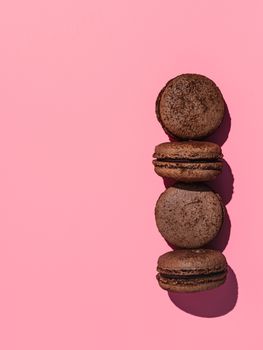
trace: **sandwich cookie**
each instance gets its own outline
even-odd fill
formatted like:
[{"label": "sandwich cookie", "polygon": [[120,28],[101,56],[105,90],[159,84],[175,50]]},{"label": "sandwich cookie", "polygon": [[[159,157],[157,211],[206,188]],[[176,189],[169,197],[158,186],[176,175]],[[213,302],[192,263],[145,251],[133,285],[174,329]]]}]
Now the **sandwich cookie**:
[{"label": "sandwich cookie", "polygon": [[156,277],[161,288],[168,291],[175,292],[193,292],[202,291],[218,287],[225,282],[227,274],[227,263],[223,254],[218,251],[206,249],[193,249],[191,250],[181,250],[171,251],[159,257],[157,269],[158,273]]},{"label": "sandwich cookie", "polygon": [[214,179],[220,174],[223,165],[222,160],[223,155],[220,146],[212,142],[190,141],[184,141],[180,142],[169,142],[163,143],[155,147],[155,151],[153,155],[154,159],[153,162],[155,171],[159,176],[171,178],[183,182],[190,182],[209,181]]},{"label": "sandwich cookie", "polygon": [[201,139],[213,133],[218,128],[222,121],[224,114],[224,108],[225,106],[223,97],[219,89],[213,81],[203,75],[195,74],[182,74],[169,81],[161,91],[158,96],[156,103],[156,115],[163,128],[170,136],[182,139]]},{"label": "sandwich cookie", "polygon": [[224,216],[224,206],[220,197],[217,193],[213,192],[209,187],[203,184],[188,184],[178,183],[167,189],[161,194],[156,204],[155,211],[155,219],[159,231],[164,238],[169,244],[182,248],[198,248],[210,242],[215,237],[222,227]]}]

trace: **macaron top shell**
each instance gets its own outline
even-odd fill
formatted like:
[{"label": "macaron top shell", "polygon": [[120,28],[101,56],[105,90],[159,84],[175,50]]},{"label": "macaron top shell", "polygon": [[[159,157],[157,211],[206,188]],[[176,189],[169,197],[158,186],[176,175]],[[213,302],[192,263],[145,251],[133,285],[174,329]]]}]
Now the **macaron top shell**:
[{"label": "macaron top shell", "polygon": [[220,252],[215,250],[205,249],[193,249],[187,250],[183,249],[181,250],[171,251],[166,253],[159,257],[157,270],[161,273],[173,273],[177,275],[207,274],[226,270],[227,263],[224,255]]},{"label": "macaron top shell", "polygon": [[220,146],[216,144],[211,142],[193,141],[183,141],[181,142],[167,142],[159,144],[155,147],[155,151],[153,155],[154,158],[161,159],[166,158],[177,159],[218,159],[222,158],[222,152]]},{"label": "macaron top shell", "polygon": [[178,183],[167,189],[161,194],[156,204],[155,211],[155,217],[157,226],[160,233],[168,243],[183,248],[199,248],[211,241],[217,234],[222,226],[224,215],[224,207],[220,197],[217,193],[213,192],[209,187],[203,184],[188,184]]},{"label": "macaron top shell", "polygon": [[159,94],[156,103],[156,111],[157,117],[166,132],[172,136],[182,139],[200,139],[213,133],[221,123],[224,115],[224,99],[219,89],[213,81],[203,75],[195,74],[182,74],[169,81]]}]

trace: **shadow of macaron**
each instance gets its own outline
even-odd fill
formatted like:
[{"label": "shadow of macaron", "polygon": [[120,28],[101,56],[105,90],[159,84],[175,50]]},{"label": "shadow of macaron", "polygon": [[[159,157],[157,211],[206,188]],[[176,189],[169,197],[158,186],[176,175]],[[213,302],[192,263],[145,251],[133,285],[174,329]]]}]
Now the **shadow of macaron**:
[{"label": "shadow of macaron", "polygon": [[195,316],[207,318],[219,317],[227,314],[232,311],[235,307],[238,299],[238,284],[236,276],[233,270],[228,265],[228,273],[227,278],[225,283],[217,288],[211,290],[199,292],[189,293],[180,293],[168,292],[169,297],[172,303],[183,311]]},{"label": "shadow of macaron", "polygon": [[207,141],[213,142],[219,144],[217,145],[221,146],[225,143],[228,138],[231,127],[231,118],[229,110],[227,105],[225,101],[224,102],[224,109],[225,107],[224,116],[222,122],[216,131],[207,138]]},{"label": "shadow of macaron", "polygon": [[230,218],[228,214],[227,210],[225,207],[224,214],[224,220],[222,226],[220,230],[213,240],[206,245],[205,248],[214,249],[223,252],[227,245],[230,237],[231,227],[231,223]]},{"label": "shadow of macaron", "polygon": [[227,162],[227,161],[223,159],[223,166],[221,174],[217,176],[215,180],[207,182],[207,183],[215,192],[219,193],[222,200],[225,205],[227,205],[230,201],[234,192],[234,177],[231,168]]}]

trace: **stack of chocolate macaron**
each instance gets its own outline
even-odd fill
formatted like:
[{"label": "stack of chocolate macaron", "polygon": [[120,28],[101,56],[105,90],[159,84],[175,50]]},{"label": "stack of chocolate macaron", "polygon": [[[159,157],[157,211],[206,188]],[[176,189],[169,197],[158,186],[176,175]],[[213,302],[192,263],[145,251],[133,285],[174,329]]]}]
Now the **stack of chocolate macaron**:
[{"label": "stack of chocolate macaron", "polygon": [[212,241],[219,232],[223,224],[225,208],[219,195],[209,188],[205,182],[213,180],[220,174],[223,165],[222,161],[223,157],[220,146],[214,143],[203,141],[204,138],[212,134],[219,126],[223,120],[225,105],[223,97],[219,89],[212,80],[204,76],[196,74],[183,74],[169,81],[159,93],[156,103],[156,111],[157,117],[163,128],[173,141],[163,143],[155,147],[153,164],[155,171],[160,177],[174,179],[174,184],[166,189],[160,196],[155,206],[155,217],[158,230],[166,241],[174,250],[168,252],[159,257],[157,269],[157,279],[161,288],[173,292],[196,292],[216,288],[225,282],[227,274],[227,263],[223,254],[219,251],[206,248],[207,244]]}]

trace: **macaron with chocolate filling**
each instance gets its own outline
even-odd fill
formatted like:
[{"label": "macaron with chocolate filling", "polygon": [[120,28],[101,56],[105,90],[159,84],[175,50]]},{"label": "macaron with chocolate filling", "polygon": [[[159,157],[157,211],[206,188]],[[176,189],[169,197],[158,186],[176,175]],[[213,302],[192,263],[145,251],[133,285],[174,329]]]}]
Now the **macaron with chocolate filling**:
[{"label": "macaron with chocolate filling", "polygon": [[153,155],[154,158],[153,163],[155,172],[160,176],[174,179],[181,182],[192,182],[209,181],[215,179],[221,172],[223,165],[222,161],[223,155],[220,146],[212,142],[190,141],[186,141],[182,142],[169,142],[163,143],[155,147],[155,151]]},{"label": "macaron with chocolate filling", "polygon": [[219,89],[211,79],[199,74],[182,74],[170,80],[160,92],[157,98],[156,105],[156,114],[158,119],[166,133],[171,136],[186,140],[201,139],[213,133],[218,128],[222,121],[224,116],[225,105],[223,97]]},{"label": "macaron with chocolate filling", "polygon": [[158,273],[156,277],[161,288],[171,292],[197,292],[212,289],[220,286],[225,282],[227,274],[227,264],[226,259],[222,253],[218,251],[207,249],[193,249],[191,250],[177,250],[166,253],[159,257],[157,269]]}]

